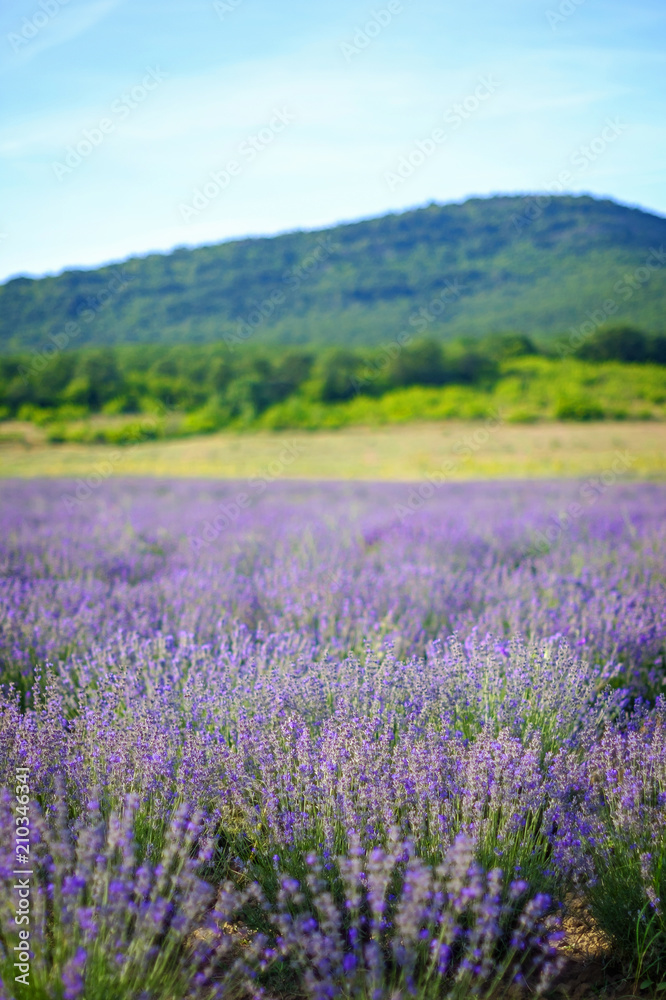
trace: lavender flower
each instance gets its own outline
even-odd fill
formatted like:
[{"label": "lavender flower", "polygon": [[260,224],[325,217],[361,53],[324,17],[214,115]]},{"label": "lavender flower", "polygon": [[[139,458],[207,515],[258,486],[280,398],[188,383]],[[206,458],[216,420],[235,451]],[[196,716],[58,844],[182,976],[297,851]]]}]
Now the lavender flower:
[{"label": "lavender flower", "polygon": [[[10,920],[14,783],[18,765],[30,773],[31,850],[40,871],[33,892],[35,959],[46,990],[94,991],[107,975],[157,991],[159,963],[172,962],[171,994],[208,995],[227,974],[258,991],[283,945],[256,936],[271,906],[298,931],[299,967],[311,994],[324,997],[344,975],[367,994],[387,989],[387,961],[400,971],[402,990],[414,990],[424,967],[435,977],[490,984],[497,973],[497,942],[515,939],[516,975],[529,976],[530,935],[546,940],[548,896],[584,895],[631,975],[662,976],[666,887],[664,667],[666,599],[664,485],[618,484],[560,532],[548,551],[533,548],[532,537],[579,493],[575,483],[450,484],[405,522],[394,514],[405,490],[388,484],[278,484],[207,548],[191,549],[188,529],[209,519],[234,491],[233,483],[113,481],[70,514],[59,501],[68,486],[56,482],[0,483],[0,784],[8,789],[0,804],[0,926]],[[243,906],[264,915],[253,928],[235,926]],[[178,957],[191,946],[198,959],[187,970]],[[541,963],[544,983],[554,967],[551,955]],[[54,933],[64,945],[50,967]]]}]

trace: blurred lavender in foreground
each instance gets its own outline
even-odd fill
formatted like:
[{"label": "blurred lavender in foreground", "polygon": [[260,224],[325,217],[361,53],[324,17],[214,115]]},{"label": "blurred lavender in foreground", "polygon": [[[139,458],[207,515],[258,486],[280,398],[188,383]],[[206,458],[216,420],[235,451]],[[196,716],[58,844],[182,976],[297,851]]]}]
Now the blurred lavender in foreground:
[{"label": "blurred lavender in foreground", "polygon": [[63,807],[48,824],[33,805],[32,884],[30,896],[30,987],[15,984],[14,949],[19,939],[12,913],[15,909],[12,799],[5,790],[0,803],[0,969],[4,986],[0,988],[0,996],[20,998],[27,995],[57,1000],[186,997],[190,1000],[210,1000],[224,996],[247,996],[263,958],[264,940],[257,934],[241,948],[231,923],[253,893],[236,892],[232,898],[220,895],[196,873],[211,855],[211,843],[201,840],[201,820],[181,806],[166,828],[163,848],[152,861],[140,860],[136,835],[138,800],[130,795],[121,814],[114,813],[104,823],[96,801],[89,802],[87,812],[72,832]]},{"label": "blurred lavender in foreground", "polygon": [[[316,857],[308,856],[308,873],[303,888],[295,878],[282,878],[276,921],[280,930],[279,946],[289,961],[300,970],[306,995],[316,1000],[339,996],[370,998],[408,996],[454,999],[495,994],[500,987],[530,982],[530,992],[538,996],[548,987],[563,964],[555,949],[561,935],[557,918],[548,915],[551,905],[548,896],[527,897],[527,883],[514,880],[504,894],[500,869],[485,874],[474,861],[474,844],[462,835],[456,839],[440,865],[433,869],[412,855],[409,845],[394,839],[387,851],[377,848],[365,853],[357,840],[347,858],[338,859],[343,894],[337,903]],[[306,905],[305,885],[314,906]]]},{"label": "blurred lavender in foreground", "polygon": [[[307,899],[293,878],[280,874],[281,889],[271,905],[256,882],[241,890],[229,881],[217,892],[196,873],[212,858],[212,843],[201,839],[201,822],[181,806],[165,831],[164,847],[152,863],[141,858],[136,834],[138,801],[130,796],[123,811],[103,822],[96,802],[90,802],[86,819],[72,834],[62,810],[49,825],[33,807],[36,842],[32,865],[36,877],[32,901],[30,995],[56,1000],[106,1000],[110,996],[124,1000],[183,998],[261,997],[277,966],[301,992],[315,1000],[334,997],[383,998],[404,994],[439,997],[487,996],[501,985],[530,981],[532,991],[540,996],[560,967],[555,946],[561,936],[547,896],[529,899],[525,882],[513,882],[503,894],[501,872],[495,869],[486,876],[473,860],[474,844],[461,836],[435,870],[410,855],[410,846],[394,839],[388,852],[375,849],[366,855],[356,842],[350,856],[336,859],[344,898],[337,907],[318,859],[308,858]],[[0,803],[0,964],[2,997],[22,997],[22,987],[15,988],[12,965],[14,942],[18,940],[12,917],[13,827],[10,796],[5,792]],[[268,936],[251,927],[258,919],[269,928]]]}]

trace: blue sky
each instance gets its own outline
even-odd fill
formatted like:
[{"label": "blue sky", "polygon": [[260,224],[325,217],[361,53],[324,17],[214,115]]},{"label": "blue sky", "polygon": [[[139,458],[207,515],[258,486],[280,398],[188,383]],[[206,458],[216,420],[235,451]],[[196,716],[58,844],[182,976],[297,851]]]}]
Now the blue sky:
[{"label": "blue sky", "polygon": [[50,273],[72,266],[90,266],[138,253],[217,241],[229,237],[315,227],[426,203],[504,192],[562,190],[607,196],[666,215],[666,10],[662,0],[603,2],[596,0],[469,0],[465,3],[436,0],[378,0],[376,4],[335,0],[8,0],[0,10],[0,89],[3,111],[0,129],[0,276]]}]

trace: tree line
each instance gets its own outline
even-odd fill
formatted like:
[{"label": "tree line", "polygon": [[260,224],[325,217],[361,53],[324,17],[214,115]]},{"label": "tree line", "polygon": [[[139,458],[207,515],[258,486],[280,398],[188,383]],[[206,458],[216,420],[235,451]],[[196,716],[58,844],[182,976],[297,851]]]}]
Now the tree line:
[{"label": "tree line", "polygon": [[82,418],[92,413],[123,414],[149,412],[165,407],[178,412],[193,412],[213,401],[222,421],[255,416],[297,393],[312,402],[333,403],[346,401],[357,395],[380,396],[394,389],[416,386],[473,385],[489,388],[501,375],[502,364],[513,357],[540,354],[556,358],[571,355],[591,362],[666,363],[666,336],[647,335],[631,325],[601,328],[574,348],[566,341],[540,349],[530,338],[520,334],[493,335],[481,340],[443,344],[429,339],[396,340],[378,348],[245,348],[231,352],[224,343],[200,345],[125,345],[0,357],[0,417],[42,420]]}]

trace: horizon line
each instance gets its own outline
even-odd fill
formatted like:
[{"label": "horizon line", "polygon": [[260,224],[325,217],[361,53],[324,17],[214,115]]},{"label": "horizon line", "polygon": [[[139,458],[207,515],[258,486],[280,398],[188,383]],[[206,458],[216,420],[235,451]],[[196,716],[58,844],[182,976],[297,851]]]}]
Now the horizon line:
[{"label": "horizon line", "polygon": [[448,201],[440,201],[433,199],[408,207],[360,217],[339,220],[322,226],[312,227],[296,227],[269,233],[259,233],[239,234],[221,238],[215,241],[192,244],[177,243],[168,248],[131,253],[126,256],[88,265],[68,264],[57,270],[39,273],[17,272],[0,279],[0,287],[21,279],[33,281],[59,277],[67,273],[95,271],[122,265],[134,260],[144,260],[152,256],[168,256],[182,250],[191,252],[230,243],[254,240],[274,239],[291,234],[324,232],[343,226],[351,226],[378,219],[408,214],[432,207],[461,206],[472,201],[488,201],[494,199],[525,199],[546,197],[550,199],[589,199],[599,202],[609,202],[620,207],[640,212],[664,220],[666,216],[656,209],[648,208],[638,203],[623,202],[609,195],[601,195],[590,192],[555,192],[537,191],[508,193],[500,192],[485,195],[473,194]]}]

